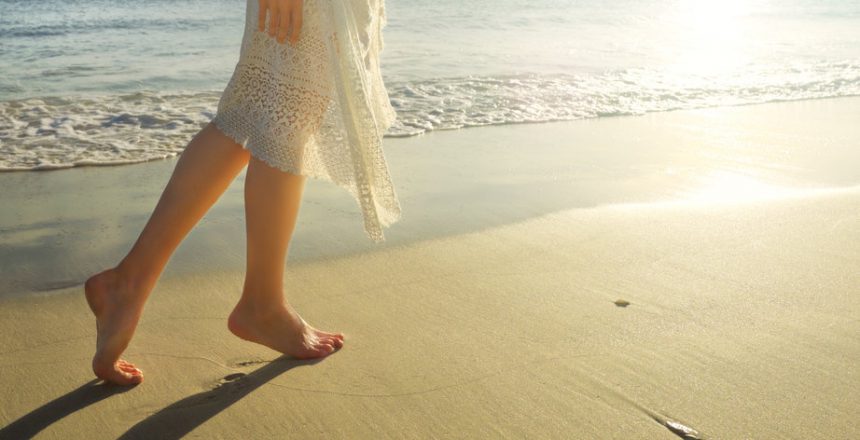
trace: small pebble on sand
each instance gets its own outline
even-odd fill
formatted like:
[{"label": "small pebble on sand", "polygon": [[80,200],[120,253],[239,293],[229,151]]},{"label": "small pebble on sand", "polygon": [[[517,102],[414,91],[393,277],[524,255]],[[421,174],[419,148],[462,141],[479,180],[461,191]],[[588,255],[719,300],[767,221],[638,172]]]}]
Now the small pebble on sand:
[{"label": "small pebble on sand", "polygon": [[614,304],[619,307],[626,307],[631,304],[629,303],[631,302],[621,299],[619,299],[615,301]]}]

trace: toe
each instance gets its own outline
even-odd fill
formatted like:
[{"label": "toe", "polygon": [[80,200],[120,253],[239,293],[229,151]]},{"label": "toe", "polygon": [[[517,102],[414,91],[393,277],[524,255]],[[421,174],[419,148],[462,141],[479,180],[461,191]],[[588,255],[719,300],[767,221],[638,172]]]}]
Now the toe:
[{"label": "toe", "polygon": [[132,385],[141,383],[143,381],[143,377],[142,374],[129,374],[127,373],[124,375],[127,381],[126,384],[128,385]]},{"label": "toe", "polygon": [[343,341],[335,337],[329,337],[327,338],[323,338],[321,341],[322,343],[327,344],[332,346],[336,349],[342,347],[343,343]]},{"label": "toe", "polygon": [[143,380],[143,376],[139,374],[132,373],[125,371],[121,371],[120,374],[125,382],[126,383],[130,384],[135,383],[140,383],[141,380]]},{"label": "toe", "polygon": [[311,359],[323,357],[333,352],[334,350],[333,346],[329,344],[323,343],[319,343],[311,347],[306,349],[303,353],[294,355],[300,359]]},{"label": "toe", "polygon": [[332,344],[326,343],[319,343],[314,347],[315,355],[318,356],[324,356],[329,354],[333,352],[334,348]]},{"label": "toe", "polygon": [[142,382],[143,378],[142,372],[139,369],[132,367],[132,370],[128,371],[124,369],[120,372],[127,384],[134,384]]},{"label": "toe", "polygon": [[141,370],[131,365],[122,365],[118,366],[119,370],[125,373],[129,373],[134,375],[138,375],[142,374]]},{"label": "toe", "polygon": [[338,343],[342,343],[343,339],[342,335],[335,333],[331,333],[333,334],[328,335],[325,339],[329,341],[333,344]]},{"label": "toe", "polygon": [[318,334],[320,338],[336,338],[343,339],[343,337],[341,333],[337,333],[321,331],[318,330],[317,333]]},{"label": "toe", "polygon": [[120,359],[115,364],[117,368],[123,372],[132,373],[130,374],[138,375],[143,372],[133,364],[124,360]]},{"label": "toe", "polygon": [[107,382],[119,385],[132,385],[141,383],[143,380],[142,374],[139,370],[135,372],[126,371],[123,369],[116,368],[106,371],[98,371],[97,376],[106,382]]}]

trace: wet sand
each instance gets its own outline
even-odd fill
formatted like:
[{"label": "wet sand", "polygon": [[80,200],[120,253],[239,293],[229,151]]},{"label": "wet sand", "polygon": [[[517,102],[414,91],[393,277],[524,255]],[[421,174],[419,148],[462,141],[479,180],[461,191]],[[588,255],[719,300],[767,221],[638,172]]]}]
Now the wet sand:
[{"label": "wet sand", "polygon": [[79,285],[87,274],[116,260],[133,241],[172,169],[173,160],[125,167],[2,174],[2,210],[0,337],[0,437],[90,438],[267,437],[332,438],[679,438],[685,426],[691,438],[852,438],[860,435],[854,414],[860,413],[860,319],[860,172],[860,130],[847,123],[860,115],[860,99],[839,99],[524,126],[479,128],[387,141],[390,166],[403,203],[404,220],[385,232],[390,242],[376,246],[363,236],[358,209],[347,195],[320,181],[308,185],[285,279],[290,300],[311,324],[346,333],[346,347],[323,361],[293,361],[231,336],[225,320],[241,289],[244,245],[240,178],[180,248],[152,296],[127,357],[145,370],[146,383],[134,388],[103,387],[92,380],[89,364],[95,330]]}]

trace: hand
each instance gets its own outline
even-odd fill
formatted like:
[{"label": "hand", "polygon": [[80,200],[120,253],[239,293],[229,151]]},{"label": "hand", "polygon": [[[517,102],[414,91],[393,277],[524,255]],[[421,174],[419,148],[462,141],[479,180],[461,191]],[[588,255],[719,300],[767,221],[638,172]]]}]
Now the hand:
[{"label": "hand", "polygon": [[277,36],[278,43],[284,43],[288,35],[288,27],[292,26],[289,35],[290,44],[295,44],[298,40],[300,31],[302,24],[303,0],[259,0],[259,17],[258,28],[261,32],[265,31],[265,25],[268,15],[269,25],[269,29],[268,34],[273,37]]}]

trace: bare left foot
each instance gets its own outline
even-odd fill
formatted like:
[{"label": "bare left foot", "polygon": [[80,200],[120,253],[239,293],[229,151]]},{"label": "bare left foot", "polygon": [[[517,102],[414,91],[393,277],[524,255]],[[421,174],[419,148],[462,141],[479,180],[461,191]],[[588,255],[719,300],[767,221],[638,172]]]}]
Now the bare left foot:
[{"label": "bare left foot", "polygon": [[96,376],[107,382],[122,385],[140,384],[143,380],[142,371],[120,357],[129,344],[141,315],[146,295],[136,290],[132,284],[125,281],[115,269],[108,269],[90,277],[85,284],[85,292],[88,303],[96,318],[97,332],[97,348],[91,365]]}]

